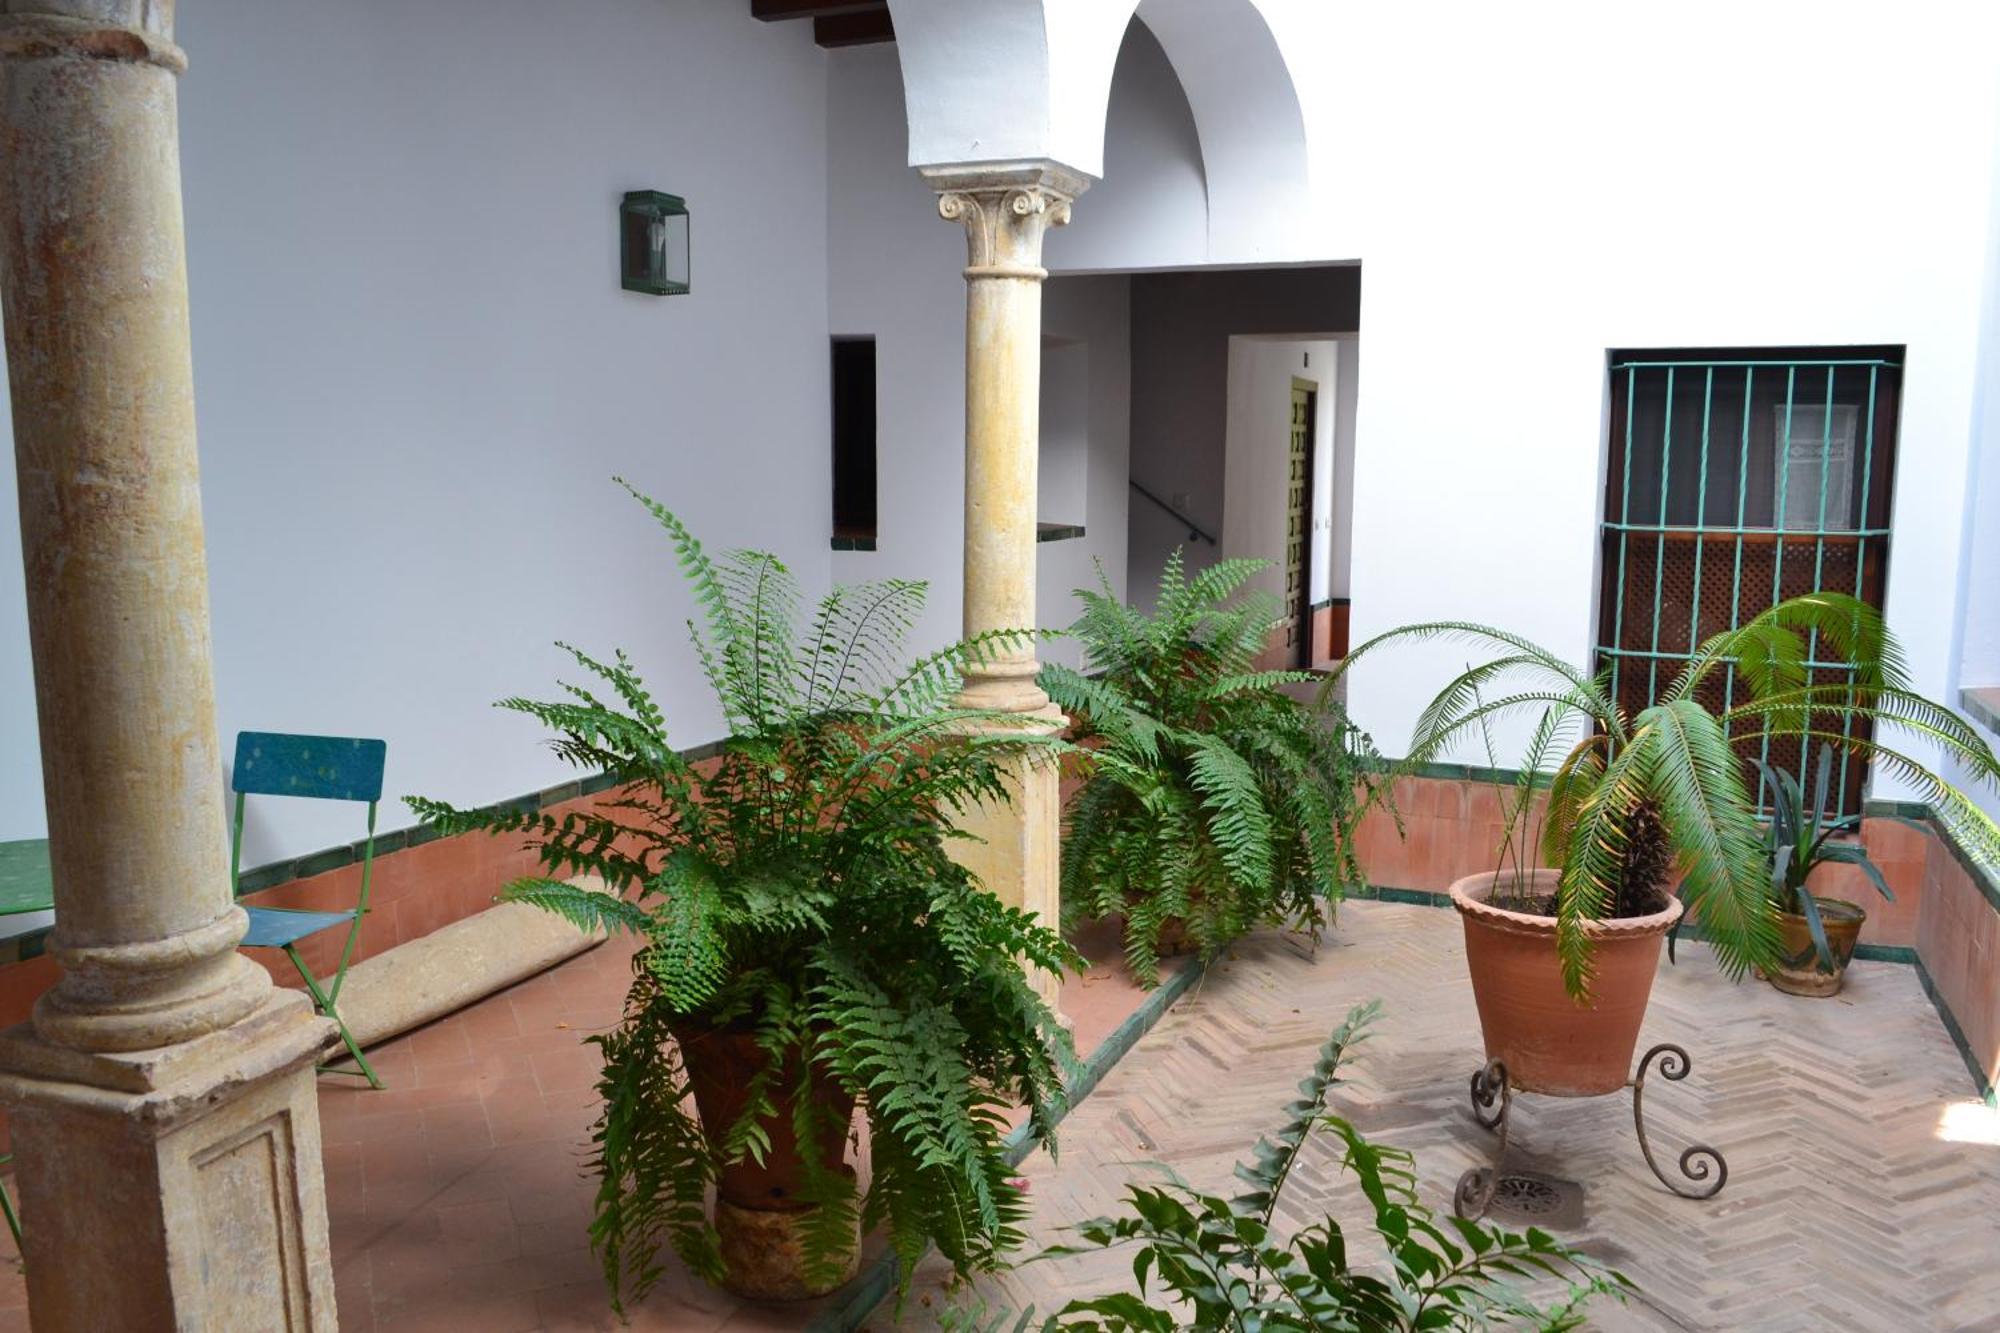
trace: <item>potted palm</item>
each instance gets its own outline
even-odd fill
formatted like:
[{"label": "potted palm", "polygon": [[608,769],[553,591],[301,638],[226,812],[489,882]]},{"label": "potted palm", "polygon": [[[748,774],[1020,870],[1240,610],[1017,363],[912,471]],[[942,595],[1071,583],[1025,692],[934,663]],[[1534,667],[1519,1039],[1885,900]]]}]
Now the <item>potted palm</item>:
[{"label": "potted palm", "polygon": [[1376,788],[1374,750],[1333,702],[1314,707],[1284,689],[1316,679],[1307,673],[1253,669],[1279,612],[1275,597],[1242,588],[1265,562],[1229,559],[1187,578],[1178,549],[1163,569],[1153,614],[1121,602],[1099,570],[1100,590],[1077,590],[1084,611],[1071,631],[1084,645],[1087,673],[1051,664],[1040,675],[1044,690],[1071,718],[1086,777],[1066,808],[1060,891],[1071,919],[1123,914],[1126,962],[1142,986],[1156,986],[1161,954],[1215,951],[1258,923],[1282,924],[1318,937],[1330,904],[1362,880],[1351,835]]},{"label": "potted palm", "polygon": [[[1824,867],[1851,866],[1887,902],[1896,897],[1858,835],[1863,822],[1861,815],[1834,816],[1828,801],[1835,752],[1832,742],[1821,741],[1810,790],[1801,778],[1758,758],[1760,804],[1770,812],[1765,844],[1770,866],[1772,902],[1779,923],[1780,955],[1764,975],[1776,989],[1795,995],[1822,999],[1840,993],[1868,914],[1863,906],[1847,899],[1824,896],[1812,881],[1825,878]],[[2000,841],[2000,829],[1956,788],[1906,756],[1901,756],[1901,769],[1920,773],[1932,793],[1947,797],[1941,814],[1967,846],[1984,850],[1988,861]],[[1958,757],[1961,766],[1992,781],[1997,776],[1992,755],[1976,731],[1948,709],[1911,696],[1925,711],[1933,739]],[[1896,815],[1881,815],[1921,830],[1922,826]],[[1859,747],[1879,753],[1881,748],[1863,740]]]},{"label": "potted palm", "polygon": [[[1958,719],[1907,689],[1899,652],[1877,612],[1851,596],[1818,592],[1789,600],[1707,641],[1650,705],[1631,715],[1612,698],[1608,676],[1589,674],[1521,636],[1470,622],[1435,622],[1392,629],[1354,650],[1341,669],[1391,643],[1444,639],[1472,643],[1495,654],[1451,679],[1421,714],[1406,765],[1428,763],[1503,715],[1537,714],[1499,869],[1460,880],[1450,888],[1466,932],[1468,958],[1488,1053],[1504,1060],[1514,1087],[1560,1095],[1597,1095],[1625,1084],[1664,936],[1686,914],[1702,929],[1726,974],[1779,965],[1781,927],[1771,899],[1772,867],[1734,738],[1768,730],[1841,745],[1890,765],[1982,849],[2000,846],[1991,822],[1962,793],[1867,732],[1904,731],[1956,754],[1984,778],[1996,775],[1991,752]],[[1849,668],[1843,684],[1815,684],[1807,663],[1831,659]],[[1717,711],[1704,701],[1720,694],[1740,700]],[[1737,689],[1710,688],[1729,671]]]},{"label": "potted palm", "polygon": [[[623,1023],[600,1036],[602,1113],[593,1133],[599,1189],[591,1234],[615,1302],[642,1295],[660,1277],[667,1244],[696,1272],[751,1297],[799,1297],[829,1291],[854,1270],[859,1228],[881,1226],[907,1261],[932,1244],[963,1272],[991,1267],[1017,1239],[1024,1207],[1001,1146],[1012,1108],[1025,1106],[1033,1135],[1049,1142],[1070,1050],[1064,1029],[1025,978],[1023,964],[1059,972],[1079,961],[1056,934],[989,895],[948,852],[955,810],[1007,798],[1002,759],[1060,741],[993,730],[1005,721],[953,705],[963,667],[1019,635],[985,635],[902,664],[899,643],[923,604],[924,584],[898,581],[832,590],[799,630],[797,582],[772,555],[746,551],[711,558],[673,513],[632,491],[666,530],[702,613],[690,636],[732,732],[713,759],[691,764],[671,747],[662,711],[622,652],[607,663],[570,648],[592,685],[563,684],[564,698],[499,704],[544,723],[565,760],[612,776],[621,794],[596,814],[464,809],[416,797],[412,807],[438,829],[524,835],[544,870],[503,891],[587,927],[630,931],[640,939]],[[856,1107],[870,1139],[871,1174],[863,1188],[847,1156]],[[595,875],[610,894],[569,882]]]},{"label": "potted palm", "polygon": [[1854,865],[1886,901],[1894,902],[1894,893],[1860,841],[1846,839],[1860,827],[1860,816],[1831,817],[1828,806],[1829,781],[1834,757],[1831,745],[1821,744],[1810,801],[1800,778],[1759,758],[1759,802],[1771,813],[1765,845],[1771,862],[1773,907],[1780,924],[1780,958],[1765,975],[1775,988],[1794,995],[1826,997],[1840,992],[1867,916],[1864,907],[1849,900],[1820,896],[1808,883],[1823,865]]}]

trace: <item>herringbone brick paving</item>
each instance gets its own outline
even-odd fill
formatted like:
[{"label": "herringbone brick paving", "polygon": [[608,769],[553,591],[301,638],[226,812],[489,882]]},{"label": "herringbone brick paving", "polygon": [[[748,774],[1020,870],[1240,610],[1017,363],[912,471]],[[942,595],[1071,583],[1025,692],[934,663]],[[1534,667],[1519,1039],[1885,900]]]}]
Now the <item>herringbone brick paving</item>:
[{"label": "herringbone brick paving", "polygon": [[[1648,1113],[1655,1150],[1667,1166],[1695,1136],[1719,1146],[1730,1160],[1729,1184],[1715,1200],[1695,1203],[1668,1195],[1645,1168],[1634,1137],[1629,1095],[1574,1101],[1525,1096],[1516,1100],[1513,1164],[1585,1184],[1586,1222],[1568,1238],[1622,1268],[1640,1288],[1630,1306],[1599,1306],[1593,1322],[1604,1329],[2000,1330],[2000,1125],[1973,1099],[1967,1072],[1908,965],[1856,963],[1845,995],[1829,1002],[1788,998],[1757,982],[1728,983],[1698,945],[1661,968],[1641,1045],[1670,1039],[1690,1049],[1694,1072],[1680,1084],[1648,1079]],[[1416,1152],[1423,1198],[1443,1212],[1459,1172],[1486,1161],[1492,1138],[1469,1118],[1465,1088],[1482,1051],[1456,915],[1435,908],[1355,902],[1313,958],[1291,938],[1269,933],[1243,942],[1130,1054],[1063,1126],[1059,1166],[1040,1154],[1023,1165],[1036,1203],[1034,1242],[1045,1244],[1078,1219],[1115,1211],[1125,1180],[1162,1160],[1196,1186],[1230,1193],[1230,1168],[1275,1114],[1330,1029],[1355,1002],[1381,996],[1387,1010],[1337,1095],[1337,1107],[1370,1136]],[[1073,1294],[1122,1289],[1132,1275],[1127,1251],[1030,1264],[978,1288],[992,1302],[1050,1310]],[[1285,1197],[1284,1221],[1294,1225],[1330,1210],[1347,1223],[1356,1254],[1377,1253],[1331,1146],[1318,1139]],[[876,1327],[933,1328],[941,1275],[927,1269],[903,1314]]]}]

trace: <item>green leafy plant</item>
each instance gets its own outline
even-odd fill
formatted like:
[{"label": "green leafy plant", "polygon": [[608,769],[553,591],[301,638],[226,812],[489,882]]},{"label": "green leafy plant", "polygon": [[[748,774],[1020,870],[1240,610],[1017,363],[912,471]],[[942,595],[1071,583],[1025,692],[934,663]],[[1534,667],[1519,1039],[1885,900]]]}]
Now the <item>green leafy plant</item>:
[{"label": "green leafy plant", "polygon": [[[808,1272],[836,1275],[856,1226],[884,1226],[907,1271],[932,1242],[961,1272],[991,1267],[1018,1241],[1023,1204],[1001,1147],[1011,1107],[1026,1106],[1034,1137],[1051,1144],[1063,1071],[1075,1062],[1064,1030],[1024,977],[1023,964],[1059,972],[1081,962],[1055,933],[987,893],[948,853],[956,810],[1007,798],[1002,760],[1063,745],[953,704],[964,670],[1022,635],[989,633],[904,663],[900,648],[923,603],[926,585],[901,580],[833,589],[798,629],[798,585],[777,558],[745,550],[713,558],[670,511],[632,490],[667,533],[703,618],[689,633],[732,732],[713,759],[690,764],[670,744],[662,711],[623,652],[607,662],[567,649],[593,684],[563,684],[564,698],[500,702],[550,728],[554,750],[573,765],[610,774],[620,794],[593,813],[463,809],[416,797],[409,804],[439,830],[524,835],[545,873],[513,882],[501,896],[556,912],[583,927],[630,931],[642,938],[622,1026],[601,1036],[603,1110],[594,1132],[599,1187],[591,1236],[615,1299],[642,1295],[659,1277],[664,1243],[711,1281],[723,1268],[704,1196],[725,1163],[762,1160],[779,1115],[790,1113],[817,1207],[805,1241]],[[675,1031],[688,1024],[753,1033],[764,1059],[736,1124],[699,1124]],[[871,1137],[872,1176],[865,1193],[816,1147],[808,1082],[828,1078],[862,1105]],[[611,894],[568,883],[567,878],[600,876]]]},{"label": "green leafy plant", "polygon": [[[1835,817],[1828,798],[1835,751],[1830,744],[1821,743],[1809,800],[1805,783],[1782,768],[1757,758],[1759,804],[1771,813],[1764,846],[1770,859],[1773,907],[1805,918],[1820,969],[1832,973],[1840,966],[1829,943],[1818,902],[1808,887],[1809,877],[1823,864],[1855,865],[1884,899],[1892,903],[1896,896],[1860,841],[1844,841],[1845,836],[1859,831],[1861,815]],[[1894,815],[1886,817],[1923,829],[1913,822]],[[1803,957],[1786,962],[1797,965],[1808,961]]]},{"label": "green leafy plant", "polygon": [[[1745,737],[1780,734],[1841,747],[1892,772],[1914,787],[1981,860],[2000,854],[2000,830],[1966,795],[1884,736],[1906,735],[1955,757],[1984,782],[2000,778],[1992,751],[1958,715],[1910,691],[1899,650],[1878,612],[1852,596],[1822,592],[1789,599],[1706,641],[1650,705],[1631,715],[1611,697],[1608,669],[1593,676],[1519,635],[1469,622],[1432,622],[1401,627],[1373,638],[1350,654],[1340,671],[1391,642],[1467,641],[1498,654],[1468,667],[1440,690],[1419,716],[1405,767],[1436,760],[1494,718],[1539,710],[1520,780],[1533,784],[1552,766],[1539,842],[1542,859],[1561,871],[1552,907],[1566,985],[1578,998],[1588,994],[1591,961],[1584,922],[1657,910],[1662,872],[1681,872],[1681,896],[1729,975],[1776,963],[1779,946],[1771,896],[1771,864],[1736,744]],[[1818,684],[1808,663],[1828,659],[1848,667],[1846,681]],[[1734,704],[1710,708],[1724,672],[1734,672]]]},{"label": "green leafy plant", "polygon": [[[1326,1330],[1472,1330],[1521,1321],[1549,1330],[1581,1327],[1583,1304],[1593,1295],[1623,1299],[1631,1284],[1622,1275],[1536,1229],[1517,1234],[1453,1216],[1441,1221],[1417,1200],[1413,1159],[1406,1151],[1372,1144],[1326,1105],[1345,1057],[1363,1040],[1380,1004],[1357,1007],[1328,1039],[1275,1134],[1259,1140],[1250,1160],[1235,1167],[1246,1191],[1230,1198],[1199,1192],[1168,1170],[1165,1186],[1128,1185],[1128,1215],[1090,1220],[1073,1229],[1078,1241],[1050,1248],[1038,1260],[1133,1244],[1134,1290],[1074,1300],[1048,1318],[960,1308],[946,1326],[985,1333],[1067,1330],[1083,1333],[1171,1333],[1185,1329],[1250,1333],[1319,1333]],[[1283,1236],[1275,1224],[1279,1200],[1315,1127],[1332,1133],[1372,1213],[1387,1261],[1364,1269],[1354,1265],[1344,1227],[1330,1216]],[[1514,1283],[1553,1278],[1567,1288],[1554,1305],[1537,1305]]]},{"label": "green leafy plant", "polygon": [[1085,646],[1087,673],[1054,664],[1042,669],[1042,686],[1073,720],[1072,737],[1087,747],[1086,780],[1067,808],[1060,889],[1070,919],[1124,913],[1127,963],[1143,985],[1156,985],[1163,932],[1181,931],[1206,956],[1261,922],[1281,923],[1318,937],[1331,903],[1362,881],[1352,834],[1375,789],[1376,756],[1336,704],[1312,705],[1289,696],[1282,686],[1316,679],[1303,671],[1257,671],[1253,665],[1279,615],[1275,597],[1242,586],[1265,562],[1226,560],[1188,579],[1177,548],[1161,573],[1156,610],[1150,615],[1119,600],[1100,571],[1100,591],[1077,590],[1085,609],[1072,630]]}]

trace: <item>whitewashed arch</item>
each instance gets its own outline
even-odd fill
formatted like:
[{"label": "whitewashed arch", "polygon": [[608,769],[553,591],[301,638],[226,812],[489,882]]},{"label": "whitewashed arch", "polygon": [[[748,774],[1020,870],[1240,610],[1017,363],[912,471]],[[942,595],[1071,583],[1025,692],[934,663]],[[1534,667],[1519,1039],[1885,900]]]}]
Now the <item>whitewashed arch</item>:
[{"label": "whitewashed arch", "polygon": [[1104,127],[1112,74],[1126,28],[1136,15],[1155,35],[1177,72],[1196,123],[1208,185],[1210,259],[1236,261],[1297,258],[1312,201],[1306,122],[1281,43],[1264,10],[1291,0],[892,0],[907,105],[910,163],[918,168],[1035,159],[1053,160],[1096,178],[1104,174]]},{"label": "whitewashed arch", "polygon": [[1306,122],[1280,42],[1255,0],[1141,0],[1136,15],[1153,32],[1176,71],[1195,121],[1207,180],[1210,258],[1234,261],[1300,258],[1313,204]]}]

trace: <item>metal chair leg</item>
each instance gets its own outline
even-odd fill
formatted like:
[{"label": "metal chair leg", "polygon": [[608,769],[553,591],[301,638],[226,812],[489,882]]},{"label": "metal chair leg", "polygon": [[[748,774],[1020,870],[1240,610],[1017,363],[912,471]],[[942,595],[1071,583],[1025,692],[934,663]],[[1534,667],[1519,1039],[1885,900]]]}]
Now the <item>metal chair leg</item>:
[{"label": "metal chair leg", "polygon": [[352,1058],[359,1067],[358,1071],[319,1066],[321,1072],[364,1076],[374,1090],[382,1090],[385,1086],[365,1056],[361,1048],[332,1002],[297,952],[294,946],[287,945],[284,950],[301,976],[319,1011],[336,1023],[343,1042]]},{"label": "metal chair leg", "polygon": [[[5,1222],[11,1233],[17,1249],[17,1254],[22,1253],[22,1230],[12,1198],[4,1183],[0,1181],[0,1213],[4,1213]],[[0,1155],[0,1166],[11,1165],[13,1154]]]}]

